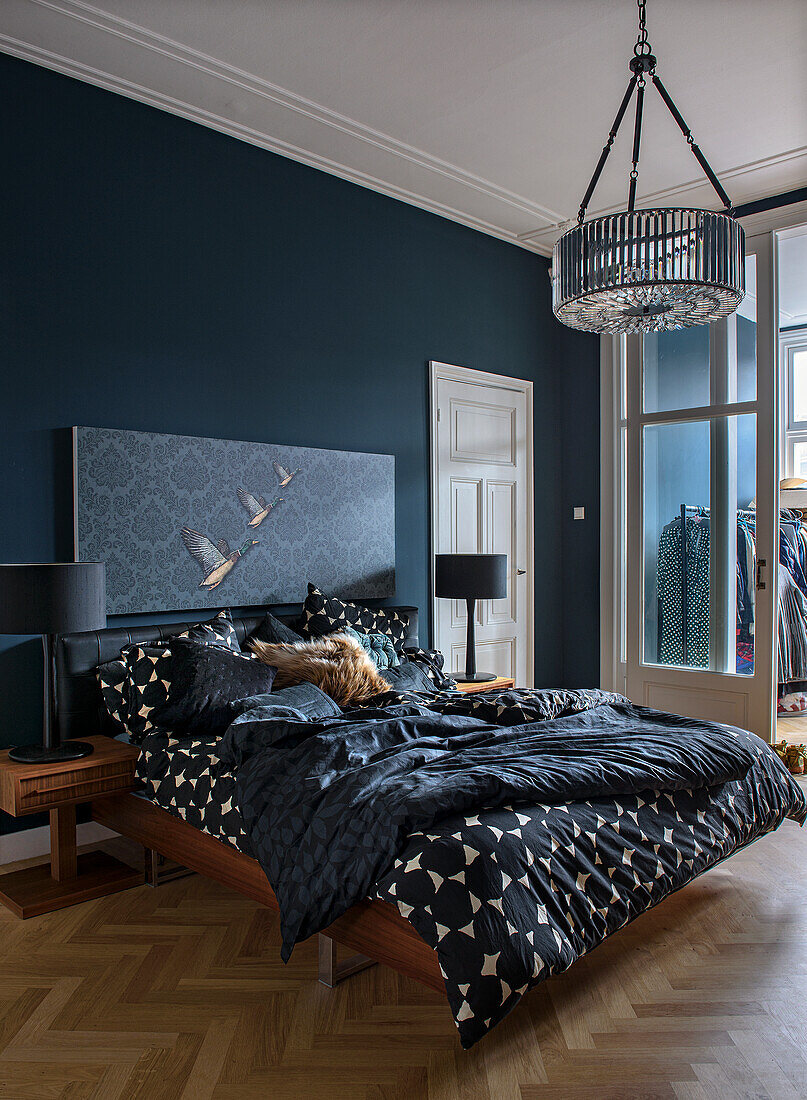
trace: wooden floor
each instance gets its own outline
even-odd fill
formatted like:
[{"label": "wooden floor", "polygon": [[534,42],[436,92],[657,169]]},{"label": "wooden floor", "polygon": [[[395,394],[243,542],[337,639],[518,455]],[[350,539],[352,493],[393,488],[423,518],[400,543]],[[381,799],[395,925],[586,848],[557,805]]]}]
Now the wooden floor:
[{"label": "wooden floor", "polygon": [[0,911],[0,1098],[223,1100],[419,1100],[638,1100],[644,1098],[792,1100],[807,1097],[807,831],[790,823],[715,869],[626,928],[569,971],[532,992],[509,1018],[470,1052],[463,1053],[442,997],[383,968],[372,968],[331,992],[316,982],[315,944],[301,945],[287,968],[279,961],[277,916],[194,875],[153,890],[146,886],[22,923]]},{"label": "wooden floor", "polygon": [[807,744],[807,712],[793,717],[777,717],[776,736],[777,741],[785,740],[792,744]]}]

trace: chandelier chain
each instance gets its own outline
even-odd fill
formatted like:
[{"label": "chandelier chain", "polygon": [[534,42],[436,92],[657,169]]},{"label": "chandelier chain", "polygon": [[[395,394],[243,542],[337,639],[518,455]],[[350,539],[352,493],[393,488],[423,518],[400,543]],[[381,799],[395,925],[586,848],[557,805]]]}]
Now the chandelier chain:
[{"label": "chandelier chain", "polygon": [[651,53],[651,48],[648,39],[646,24],[646,0],[638,0],[639,22],[639,32],[634,49],[634,56],[645,56]]},{"label": "chandelier chain", "polygon": [[629,66],[632,75],[607,140],[579,208],[577,219],[579,225],[583,223],[590,199],[602,173],[633,92],[637,89],[636,118],[634,132],[632,167],[629,178],[628,211],[634,211],[636,191],[643,108],[643,100],[646,83],[645,74],[649,74],[651,81],[676,122],[692,152],[727,211],[731,212],[732,208],[730,199],[693,137],[689,128],[656,72],[657,59],[653,54],[648,39],[646,20],[646,0],[637,0],[639,31]]}]

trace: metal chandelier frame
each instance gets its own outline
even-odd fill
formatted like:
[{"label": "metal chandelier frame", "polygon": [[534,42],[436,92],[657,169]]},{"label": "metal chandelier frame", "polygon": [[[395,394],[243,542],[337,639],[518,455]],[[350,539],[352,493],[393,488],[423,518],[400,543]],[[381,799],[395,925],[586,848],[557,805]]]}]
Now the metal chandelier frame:
[{"label": "metal chandelier frame", "polygon": [[[638,0],[639,32],[629,64],[632,75],[578,211],[577,226],[565,233],[554,246],[552,269],[553,309],[558,319],[571,327],[602,333],[657,331],[707,323],[732,314],[744,297],[744,232],[735,219],[731,201],[656,71],[657,60],[648,41],[646,25],[646,0]],[[724,212],[690,209],[657,208],[637,211],[635,206],[646,78],[651,79],[724,207]],[[637,92],[627,211],[584,222],[587,209],[632,98]]]},{"label": "metal chandelier frame", "polygon": [[647,37],[646,20],[646,0],[638,0],[639,16],[639,35],[634,46],[634,55],[628,64],[632,74],[608,137],[578,211],[578,224],[582,224],[589,203],[617,135],[633,94],[637,90],[636,108],[628,201],[628,212],[634,212],[641,137],[646,72],[649,76],[686,140],[704,173],[730,216],[733,212],[731,200],[694,139],[683,117],[656,72],[657,58],[653,54]]}]

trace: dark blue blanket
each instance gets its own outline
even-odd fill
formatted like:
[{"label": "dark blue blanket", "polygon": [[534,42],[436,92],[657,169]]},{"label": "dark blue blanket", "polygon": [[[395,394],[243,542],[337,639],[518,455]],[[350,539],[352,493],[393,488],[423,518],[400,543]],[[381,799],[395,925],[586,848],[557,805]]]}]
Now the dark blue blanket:
[{"label": "dark blue blanket", "polygon": [[744,777],[758,756],[760,743],[753,735],[727,727],[648,710],[597,692],[588,692],[570,716],[506,727],[466,715],[438,713],[419,703],[364,710],[318,721],[263,716],[250,710],[235,720],[219,746],[222,765],[236,767],[237,799],[253,849],[277,897],[281,914],[284,960],[289,957],[295,943],[324,928],[367,894],[404,846],[410,834],[450,815],[513,803],[556,804],[649,791],[701,790]]}]

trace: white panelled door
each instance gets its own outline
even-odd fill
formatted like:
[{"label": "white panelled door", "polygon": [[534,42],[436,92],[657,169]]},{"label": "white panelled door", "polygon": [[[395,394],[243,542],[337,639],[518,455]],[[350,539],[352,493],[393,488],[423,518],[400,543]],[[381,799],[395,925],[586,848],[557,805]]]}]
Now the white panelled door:
[{"label": "white panelled door", "polygon": [[[432,419],[432,549],[435,553],[505,553],[508,560],[508,593],[504,599],[477,601],[476,645],[478,669],[514,678],[518,686],[533,685],[533,534],[532,383],[434,362],[431,367]],[[464,600],[434,600],[435,646],[445,654],[449,670],[460,671],[465,668],[466,609]]]}]

